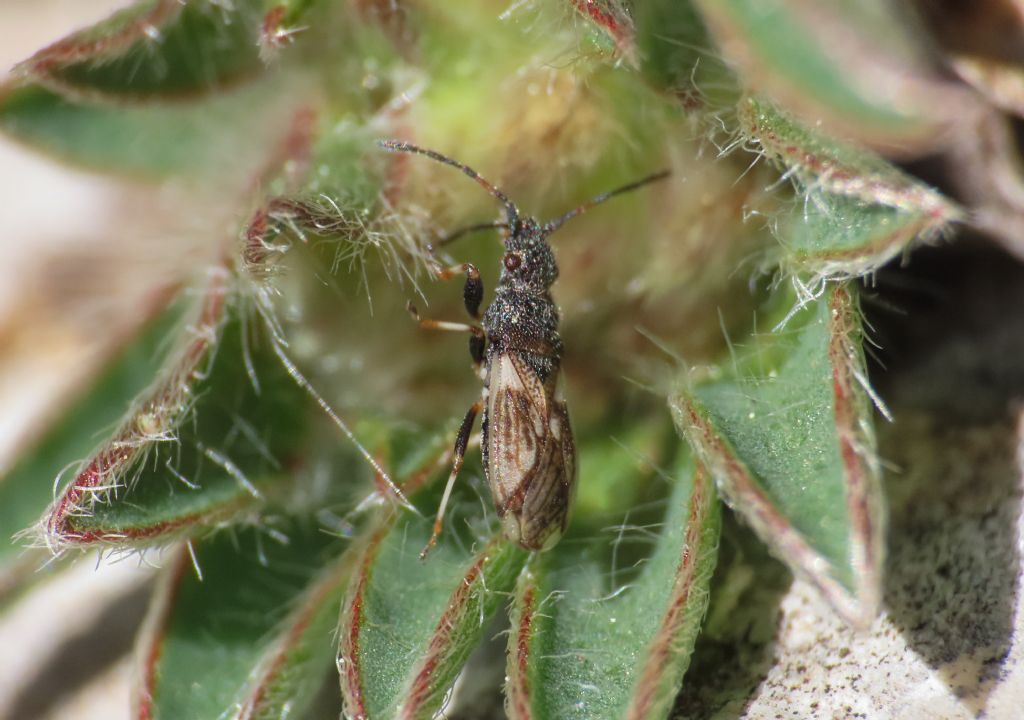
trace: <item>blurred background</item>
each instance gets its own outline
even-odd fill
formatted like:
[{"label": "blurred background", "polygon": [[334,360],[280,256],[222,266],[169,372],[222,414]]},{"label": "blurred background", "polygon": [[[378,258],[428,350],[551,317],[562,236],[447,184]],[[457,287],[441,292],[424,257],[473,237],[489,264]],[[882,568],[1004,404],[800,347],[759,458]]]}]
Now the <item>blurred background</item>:
[{"label": "blurred background", "polygon": [[[160,238],[170,220],[162,209],[161,190],[73,170],[0,137],[0,408],[0,469],[8,468],[16,445],[32,437],[47,414],[89,374],[122,327],[130,321],[132,305],[145,297],[148,273],[163,273],[178,253],[160,255]],[[25,720],[38,717],[84,720],[118,720],[129,717],[130,665],[125,655],[144,610],[145,594],[141,590],[152,574],[134,558],[112,565],[90,559],[17,602],[0,617],[0,638],[5,649],[0,655],[0,718]],[[0,5],[0,75],[7,77],[13,65],[71,30],[94,22],[128,3],[111,0],[4,0]]]}]

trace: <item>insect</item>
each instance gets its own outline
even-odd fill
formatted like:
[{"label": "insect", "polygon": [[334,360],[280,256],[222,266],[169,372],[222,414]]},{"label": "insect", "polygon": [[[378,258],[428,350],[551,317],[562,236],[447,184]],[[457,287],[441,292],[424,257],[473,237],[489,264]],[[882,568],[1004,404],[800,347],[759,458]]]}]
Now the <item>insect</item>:
[{"label": "insect", "polygon": [[470,262],[433,270],[438,279],[466,276],[463,294],[466,311],[480,325],[433,320],[421,317],[412,302],[406,307],[422,328],[470,333],[469,349],[473,364],[483,384],[481,396],[466,413],[455,441],[452,466],[429,541],[421,553],[422,559],[436,543],[443,526],[444,512],[463,461],[476,416],[482,411],[482,455],[485,474],[505,536],[529,551],[552,548],[566,528],[576,485],[576,453],[567,407],[560,388],[560,369],[563,344],[558,332],[559,312],[549,292],[559,273],[548,237],[567,221],[612,197],[669,176],[666,170],[597,196],[546,224],[522,214],[506,194],[469,167],[439,153],[397,140],[382,140],[380,146],[390,151],[420,154],[463,171],[504,205],[505,219],[474,225],[449,234],[437,244],[444,245],[467,233],[492,228],[501,230],[505,249],[500,277],[493,302],[480,314],[484,290],[478,269]]}]

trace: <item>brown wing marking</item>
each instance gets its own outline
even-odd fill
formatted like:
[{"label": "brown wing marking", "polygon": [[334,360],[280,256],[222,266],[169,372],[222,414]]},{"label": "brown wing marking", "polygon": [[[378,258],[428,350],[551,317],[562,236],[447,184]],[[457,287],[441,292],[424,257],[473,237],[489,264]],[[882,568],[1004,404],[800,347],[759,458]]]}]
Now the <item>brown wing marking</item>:
[{"label": "brown wing marking", "polygon": [[508,353],[496,356],[492,361],[488,401],[488,477],[500,515],[511,509],[518,511],[528,484],[549,459],[548,397],[543,386],[520,358]]},{"label": "brown wing marking", "polygon": [[497,356],[492,362],[488,406],[488,476],[499,515],[513,514],[519,518],[521,545],[540,547],[556,528],[560,531],[564,529],[576,477],[575,449],[566,404],[559,399],[553,399],[554,383],[543,385],[518,356],[510,353]]},{"label": "brown wing marking", "polygon": [[526,491],[521,513],[521,532],[530,545],[541,546],[557,527],[558,535],[565,529],[576,481],[576,460],[574,443],[565,402],[555,402],[552,406],[549,421],[548,450],[543,468],[539,467],[534,480]]}]

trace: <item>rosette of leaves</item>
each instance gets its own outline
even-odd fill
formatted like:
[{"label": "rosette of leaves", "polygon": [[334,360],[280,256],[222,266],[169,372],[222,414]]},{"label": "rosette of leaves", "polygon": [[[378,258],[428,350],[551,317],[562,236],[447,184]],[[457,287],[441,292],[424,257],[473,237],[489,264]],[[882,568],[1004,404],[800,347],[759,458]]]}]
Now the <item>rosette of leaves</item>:
[{"label": "rosette of leaves", "polygon": [[[429,718],[444,710],[467,717],[657,718],[706,712],[685,683],[699,632],[774,617],[771,604],[732,614],[752,591],[750,566],[768,586],[785,586],[790,573],[812,590],[819,610],[855,628],[869,627],[882,609],[886,514],[875,434],[886,407],[868,382],[859,280],[920,244],[951,236],[966,218],[1019,254],[1020,188],[1005,111],[1020,112],[1018,58],[992,56],[974,35],[940,55],[903,4],[722,1],[377,3],[322,0],[141,0],[25,59],[0,93],[0,131],[76,166],[166,188],[227,210],[231,223],[210,226],[190,271],[153,288],[151,304],[133,309],[133,327],[0,482],[0,586],[6,599],[25,591],[46,559],[55,573],[84,552],[140,553],[161,567],[136,650],[135,718],[291,718],[344,716],[355,718]],[[473,260],[493,289],[501,244],[474,234],[433,257],[427,247],[449,229],[495,218],[494,201],[449,168],[378,150],[380,137],[398,137],[451,154],[493,180],[531,214],[551,217],[597,193],[667,167],[671,179],[595,209],[556,236],[568,396],[577,438],[581,482],[568,534],[553,550],[532,555],[503,540],[476,453],[472,450],[437,549],[420,561],[447,468],[456,421],[478,391],[461,342],[420,332],[404,313],[407,300],[427,301],[431,318],[458,319],[459,289],[431,282],[431,262]],[[893,162],[927,156],[951,157],[966,170],[960,205]],[[948,16],[931,4],[927,16],[940,38],[950,36]]]}]

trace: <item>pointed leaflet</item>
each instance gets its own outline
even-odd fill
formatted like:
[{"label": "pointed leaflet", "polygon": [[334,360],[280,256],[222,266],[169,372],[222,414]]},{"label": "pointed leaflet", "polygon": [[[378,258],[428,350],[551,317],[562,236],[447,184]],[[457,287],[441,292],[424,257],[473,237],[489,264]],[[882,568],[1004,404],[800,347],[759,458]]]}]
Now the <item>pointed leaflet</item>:
[{"label": "pointed leaflet", "polygon": [[257,47],[265,3],[258,0],[237,0],[227,3],[214,0],[142,0],[89,28],[77,32],[41,50],[18,67],[25,76],[59,91],[124,99],[176,96],[216,89],[262,70]]},{"label": "pointed leaflet", "polygon": [[923,151],[941,144],[944,133],[953,127],[963,111],[975,104],[972,96],[942,78],[931,68],[925,49],[908,27],[907,19],[883,0],[869,0],[859,3],[823,3],[812,0],[696,0],[723,54],[738,70],[746,86],[786,106],[811,123],[820,122],[831,132],[881,149],[903,153]]},{"label": "pointed leaflet", "polygon": [[[507,690],[509,715],[516,720],[549,718],[598,720],[667,718],[680,686],[708,600],[708,589],[717,554],[719,507],[710,476],[701,468],[695,470],[688,458],[677,463],[664,517],[654,524],[626,526],[625,533],[638,530],[653,537],[653,548],[644,556],[642,570],[622,585],[616,586],[617,560],[628,568],[631,557],[612,555],[611,573],[601,558],[607,556],[608,546],[623,540],[606,534],[585,538],[568,538],[551,551],[535,557],[520,578],[516,594],[508,652]],[[620,478],[620,484],[635,478]]]},{"label": "pointed leaflet", "polygon": [[739,120],[743,133],[770,159],[784,167],[786,176],[793,178],[802,197],[789,213],[775,220],[782,247],[782,264],[791,271],[808,271],[822,278],[856,276],[877,268],[919,238],[931,239],[961,215],[957,207],[935,190],[906,175],[875,154],[810,131],[769,104],[754,98],[746,98],[739,105]]},{"label": "pointed leaflet", "polygon": [[110,427],[124,416],[136,396],[152,381],[165,359],[166,337],[181,319],[182,302],[167,307],[167,292],[161,293],[153,311],[130,337],[124,338],[121,348],[108,359],[106,365],[62,411],[61,416],[0,480],[0,598],[15,579],[7,574],[19,568],[32,573],[41,563],[27,555],[23,564],[24,545],[12,536],[33,524],[52,499],[57,478],[69,463],[84,457],[95,448],[99,430]]},{"label": "pointed leaflet", "polygon": [[70,99],[36,85],[16,89],[0,87],[0,132],[17,141],[67,162],[94,170],[160,178],[168,175],[247,174],[263,155],[262,148],[270,144],[277,126],[284,122],[289,104],[285,90],[280,83],[267,82],[249,85],[193,101],[160,105],[148,104],[120,107]]},{"label": "pointed leaflet", "polygon": [[140,720],[222,720],[226,718],[276,718],[298,716],[311,699],[332,663],[334,650],[332,632],[349,567],[338,557],[346,543],[308,522],[290,521],[265,529],[255,528],[229,534],[223,533],[195,545],[195,568],[187,548],[176,552],[155,595],[138,649],[139,685],[136,690],[134,717]]},{"label": "pointed leaflet", "polygon": [[[504,603],[527,554],[476,522],[468,529],[467,521],[483,512],[480,500],[461,493],[448,513],[445,530],[436,547],[423,562],[418,555],[430,536],[432,519],[404,512],[383,522],[362,546],[341,618],[339,657],[338,662],[347,717],[376,719],[381,718],[434,718],[455,678],[486,628],[488,618]],[[421,495],[425,515],[431,515],[439,498],[435,487]]]},{"label": "pointed leaflet", "polygon": [[856,625],[868,625],[878,610],[885,512],[878,479],[870,405],[864,392],[865,374],[860,346],[861,331],[854,286],[847,284],[828,285],[820,298],[798,312],[785,329],[755,338],[751,356],[736,365],[734,378],[684,386],[673,403],[677,423],[714,475],[722,494],[784,562],[799,576],[812,583],[844,618]]},{"label": "pointed leaflet", "polygon": [[267,483],[282,477],[300,456],[307,425],[303,399],[269,347],[258,323],[247,329],[239,317],[244,312],[226,285],[229,281],[224,270],[218,270],[203,295],[191,324],[179,334],[177,351],[159,379],[141,397],[113,435],[85,461],[43,520],[47,543],[54,549],[102,544],[124,545],[154,542],[194,527],[215,523],[262,500]]},{"label": "pointed leaflet", "polygon": [[[284,717],[298,717],[334,664],[338,611],[358,555],[343,551],[348,544],[310,521],[285,520],[272,514],[266,527],[251,528],[231,535],[218,535],[195,544],[195,562],[204,577],[197,579],[188,550],[179,551],[155,599],[139,651],[141,685],[136,697],[137,719],[169,718],[275,720]],[[438,468],[440,451],[436,436],[379,420],[361,422],[359,433],[374,450],[382,449],[382,461],[411,489],[427,473]],[[343,505],[351,508],[353,477],[366,480],[366,464],[345,444],[342,455],[331,460],[335,473],[330,482],[342,487]]]}]

